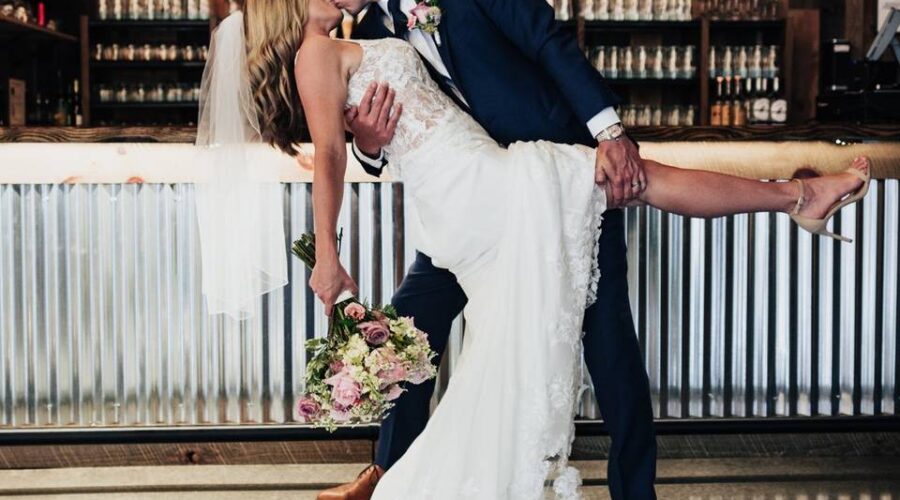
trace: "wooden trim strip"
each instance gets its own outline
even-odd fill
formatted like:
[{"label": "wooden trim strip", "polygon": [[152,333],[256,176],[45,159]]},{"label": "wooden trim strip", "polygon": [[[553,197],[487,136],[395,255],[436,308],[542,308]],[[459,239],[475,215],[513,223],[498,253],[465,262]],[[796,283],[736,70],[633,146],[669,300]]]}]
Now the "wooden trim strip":
[{"label": "wooden trim strip", "polygon": [[[192,183],[201,180],[205,175],[203,149],[187,144],[83,144],[21,144],[0,144],[0,184],[117,184],[140,183]],[[643,157],[679,167],[713,171],[757,179],[788,179],[799,168],[811,165],[823,173],[844,170],[857,155],[868,155],[873,161],[873,178],[900,178],[900,143],[873,143],[842,146],[811,142],[646,142],[641,149]],[[251,148],[250,161],[278,169],[283,182],[312,183],[312,145],[305,144],[297,158],[293,159],[264,145]],[[378,179],[366,174],[348,150],[347,182],[393,182],[387,172]]]}]

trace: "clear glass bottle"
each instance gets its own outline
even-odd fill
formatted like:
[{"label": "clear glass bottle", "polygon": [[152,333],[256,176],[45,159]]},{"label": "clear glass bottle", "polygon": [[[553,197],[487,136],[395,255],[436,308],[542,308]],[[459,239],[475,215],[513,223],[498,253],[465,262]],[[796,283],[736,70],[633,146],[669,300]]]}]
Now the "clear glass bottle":
[{"label": "clear glass bottle", "polygon": [[619,65],[618,48],[616,47],[612,46],[608,47],[607,56],[607,77],[613,79],[619,78]]},{"label": "clear glass bottle", "polygon": [[638,0],[624,0],[624,19],[630,21],[635,21],[639,20],[639,15]]},{"label": "clear glass bottle", "polygon": [[664,59],[665,59],[663,46],[657,46],[654,52],[654,55],[652,59],[652,77],[656,79],[661,79],[665,77],[664,69]]},{"label": "clear glass bottle", "polygon": [[741,46],[738,51],[736,66],[736,75],[746,79],[749,73],[748,62],[748,58],[747,47]]},{"label": "clear glass bottle", "polygon": [[641,45],[636,48],[637,52],[636,67],[636,77],[643,79],[647,78],[648,74],[648,61],[647,52],[645,46]]},{"label": "clear glass bottle", "polygon": [[679,48],[676,46],[669,46],[668,49],[668,53],[666,69],[666,78],[674,79],[678,78],[679,74],[679,67],[678,63],[679,57]]},{"label": "clear glass bottle", "polygon": [[639,20],[646,21],[653,20],[653,0],[639,0],[638,5],[638,12]]},{"label": "clear glass bottle", "polygon": [[696,68],[694,62],[694,56],[695,46],[689,45],[684,47],[681,69],[681,74],[682,78],[689,79],[694,78],[696,72]]},{"label": "clear glass bottle", "polygon": [[622,66],[621,77],[626,79],[634,77],[634,60],[632,48],[630,46],[622,47],[621,61],[622,59]]}]

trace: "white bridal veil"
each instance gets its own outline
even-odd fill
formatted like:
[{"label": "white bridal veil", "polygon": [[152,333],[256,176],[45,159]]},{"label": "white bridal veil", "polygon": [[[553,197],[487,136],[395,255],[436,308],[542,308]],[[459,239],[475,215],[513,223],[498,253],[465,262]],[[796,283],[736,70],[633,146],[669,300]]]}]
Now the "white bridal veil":
[{"label": "white bridal veil", "polygon": [[222,313],[239,320],[251,318],[258,311],[262,295],[287,284],[287,243],[284,230],[283,191],[276,166],[272,162],[258,161],[260,149],[264,149],[249,84],[242,12],[237,11],[225,18],[212,34],[208,59],[202,77],[196,145],[201,147],[198,153],[200,176],[195,186],[197,215],[201,249],[202,288],[210,315]]}]

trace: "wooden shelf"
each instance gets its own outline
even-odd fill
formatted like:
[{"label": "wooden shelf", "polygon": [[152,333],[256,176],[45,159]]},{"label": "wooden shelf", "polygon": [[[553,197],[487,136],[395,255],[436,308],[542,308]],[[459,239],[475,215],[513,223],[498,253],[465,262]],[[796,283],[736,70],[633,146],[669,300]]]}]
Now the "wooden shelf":
[{"label": "wooden shelf", "polygon": [[787,22],[783,19],[749,20],[729,20],[719,19],[721,20],[710,19],[710,25],[711,29],[754,29],[759,30],[766,29],[770,30],[783,29]]},{"label": "wooden shelf", "polygon": [[199,105],[197,101],[182,101],[180,102],[97,102],[94,106],[95,109],[150,109],[195,108]]},{"label": "wooden shelf", "polygon": [[656,78],[613,78],[604,76],[604,79],[609,85],[664,85],[687,86],[695,86],[699,83],[697,77],[691,78],[677,78],[679,79],[665,78],[658,79]]},{"label": "wooden shelf", "polygon": [[205,61],[98,61],[92,60],[90,66],[94,69],[155,69],[203,69],[205,66]]},{"label": "wooden shelf", "polygon": [[45,28],[32,23],[24,23],[15,19],[10,17],[0,16],[0,39],[13,38],[26,38],[34,40],[55,41],[70,43],[76,43],[79,41],[78,37],[57,31]]},{"label": "wooden shelf", "polygon": [[210,30],[210,20],[170,20],[94,20],[90,21],[90,27],[95,28],[150,28],[173,29],[198,29]]},{"label": "wooden shelf", "polygon": [[698,29],[702,26],[699,19],[687,21],[632,21],[584,20],[585,31],[601,30],[610,31],[620,31],[643,30],[654,31],[673,30]]}]

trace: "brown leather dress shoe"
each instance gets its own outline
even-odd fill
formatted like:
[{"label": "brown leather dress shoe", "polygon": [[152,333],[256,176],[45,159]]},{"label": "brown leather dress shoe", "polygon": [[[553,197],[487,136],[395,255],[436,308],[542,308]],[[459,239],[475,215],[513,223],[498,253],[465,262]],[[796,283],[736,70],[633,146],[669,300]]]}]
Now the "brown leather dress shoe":
[{"label": "brown leather dress shoe", "polygon": [[373,464],[361,472],[354,482],[325,490],[318,494],[317,500],[369,500],[374,492],[376,486],[385,471],[378,464]]}]

